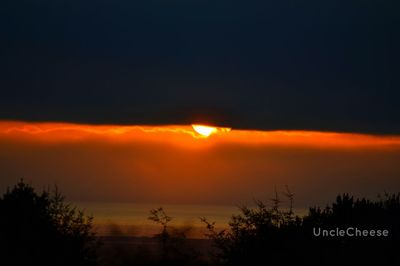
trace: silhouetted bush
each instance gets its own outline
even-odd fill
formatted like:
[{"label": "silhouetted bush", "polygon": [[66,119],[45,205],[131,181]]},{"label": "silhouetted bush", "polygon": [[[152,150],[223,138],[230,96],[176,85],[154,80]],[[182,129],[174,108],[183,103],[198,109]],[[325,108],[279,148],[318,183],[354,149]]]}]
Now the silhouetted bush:
[{"label": "silhouetted bush", "polygon": [[[219,251],[214,255],[216,264],[227,265],[378,265],[400,265],[400,256],[398,250],[400,239],[399,231],[400,227],[400,195],[386,195],[377,201],[371,201],[364,199],[355,199],[347,194],[338,197],[333,204],[323,209],[316,207],[310,209],[308,215],[302,218],[294,215],[291,206],[288,211],[280,209],[280,201],[277,194],[273,201],[272,207],[267,207],[262,201],[256,201],[256,207],[252,208],[244,206],[240,208],[241,214],[233,216],[227,230],[217,231],[214,224],[202,218],[208,229],[207,237],[211,238]],[[354,228],[353,235],[356,230],[388,230],[388,236],[326,236],[318,235],[318,229],[336,232],[336,228],[341,229]],[[286,195],[290,200],[290,207],[293,203],[293,195],[289,191]]]},{"label": "silhouetted bush", "polygon": [[[389,194],[385,193],[383,197],[379,196],[378,200],[372,201],[364,198],[360,199],[356,199],[348,194],[338,195],[336,201],[322,209],[318,207],[310,208],[308,216],[304,216],[302,230],[304,231],[305,241],[308,245],[308,249],[314,251],[307,254],[317,262],[323,261],[326,265],[336,265],[340,264],[357,265],[400,265],[400,254],[398,251],[400,240],[400,194]],[[313,228],[318,228],[330,230],[353,228],[351,232],[354,235],[357,228],[362,235],[362,230],[388,230],[388,236],[349,236],[345,235],[341,237],[334,236],[318,237],[314,237],[312,232]]]},{"label": "silhouetted bush", "polygon": [[288,191],[286,194],[290,201],[290,205],[287,211],[280,208],[280,200],[277,193],[273,199],[273,205],[269,208],[261,201],[255,200],[256,207],[252,208],[244,206],[239,207],[241,212],[239,215],[233,215],[229,225],[229,229],[220,231],[215,230],[215,224],[208,221],[204,218],[200,219],[206,224],[208,231],[207,236],[213,240],[218,250],[214,255],[217,264],[230,265],[297,265],[298,261],[296,257],[299,248],[297,240],[298,235],[301,231],[301,219],[293,213],[292,207],[293,201],[293,195]]},{"label": "silhouetted bush", "polygon": [[35,192],[33,188],[21,180],[17,185],[7,191],[0,199],[0,265],[6,265],[65,266],[73,265],[77,266],[96,265],[96,252],[97,243],[94,235],[92,232],[92,218],[85,216],[83,212],[65,203],[64,198],[56,189],[52,194],[45,190],[39,194]]}]

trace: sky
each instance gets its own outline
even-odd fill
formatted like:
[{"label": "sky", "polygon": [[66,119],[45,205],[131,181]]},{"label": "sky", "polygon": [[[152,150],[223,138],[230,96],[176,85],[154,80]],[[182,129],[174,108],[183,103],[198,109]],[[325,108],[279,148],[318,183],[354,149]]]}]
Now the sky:
[{"label": "sky", "polygon": [[0,4],[0,119],[11,120],[71,122],[77,123],[154,125],[205,122],[242,129],[277,130],[281,129],[388,134],[400,134],[399,76],[399,1],[276,1],[178,0],[167,1],[161,0],[136,1],[120,0],[43,0],[39,1],[3,0]]},{"label": "sky", "polygon": [[338,193],[351,193],[356,196],[374,198],[386,192],[396,193],[400,190],[400,169],[398,165],[400,154],[400,136],[383,136],[343,133],[304,131],[282,131],[220,130],[206,138],[196,133],[191,126],[172,125],[156,126],[137,126],[91,125],[56,123],[35,123],[3,121],[0,125],[0,166],[1,172],[0,187],[2,191],[22,178],[39,189],[55,185],[71,200],[78,202],[90,201],[101,202],[128,202],[162,204],[224,204],[228,205],[252,203],[255,198],[267,201],[273,197],[275,188],[280,192],[285,191],[285,185],[294,193],[296,206],[302,209],[315,204],[323,206],[334,199]]},{"label": "sky", "polygon": [[[235,203],[255,198],[270,198],[276,185],[280,190],[287,184],[298,197],[301,206],[326,202],[333,199],[337,193],[348,192],[363,196],[374,196],[385,191],[399,191],[400,125],[400,52],[400,1],[303,1],[153,0],[139,1],[117,0],[1,0],[0,6],[0,191],[23,178],[37,187],[57,184],[72,200],[190,203]],[[233,129],[229,132],[220,129],[208,138],[202,138],[190,126],[194,123]]]}]

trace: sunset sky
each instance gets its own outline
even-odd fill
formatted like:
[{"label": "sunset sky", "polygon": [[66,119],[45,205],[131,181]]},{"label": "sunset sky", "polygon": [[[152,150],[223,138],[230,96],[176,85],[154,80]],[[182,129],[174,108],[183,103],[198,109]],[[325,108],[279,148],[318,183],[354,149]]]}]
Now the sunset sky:
[{"label": "sunset sky", "polygon": [[[185,0],[163,1],[94,0],[78,1],[43,0],[39,1],[1,0],[0,8],[0,191],[22,178],[39,187],[56,184],[73,200],[192,203],[236,203],[258,197],[270,198],[276,185],[280,190],[287,184],[297,196],[299,205],[324,203],[340,192],[352,192],[358,195],[374,196],[385,191],[400,191],[400,66],[399,1],[271,1]],[[192,124],[217,126],[209,137],[203,137],[194,131]]]},{"label": "sunset sky", "polygon": [[296,193],[298,207],[304,207],[308,204],[325,203],[339,192],[348,192],[375,197],[379,193],[394,191],[400,187],[399,174],[400,136],[376,136],[356,134],[303,131],[280,131],[218,130],[207,138],[195,132],[191,126],[135,126],[87,125],[56,123],[29,123],[8,121],[0,123],[0,165],[3,177],[0,184],[3,188],[23,177],[41,188],[51,184],[58,184],[70,198],[77,201],[117,201],[122,202],[238,204],[250,201],[254,198],[267,199],[273,194],[275,185],[281,192],[286,184]]}]

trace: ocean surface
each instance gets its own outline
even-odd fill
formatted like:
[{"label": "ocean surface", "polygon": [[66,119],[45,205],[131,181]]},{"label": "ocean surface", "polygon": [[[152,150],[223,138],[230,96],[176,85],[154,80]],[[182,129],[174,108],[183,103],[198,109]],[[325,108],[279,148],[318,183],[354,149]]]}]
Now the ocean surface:
[{"label": "ocean surface", "polygon": [[[209,222],[214,222],[217,229],[221,230],[227,228],[229,221],[233,214],[241,213],[237,206],[231,205],[200,205],[168,204],[161,205],[153,204],[123,203],[87,202],[76,202],[72,204],[75,205],[80,209],[84,209],[86,214],[94,216],[94,227],[98,236],[135,236],[139,237],[144,236],[150,237],[161,232],[162,227],[154,222],[148,219],[150,215],[150,210],[162,207],[167,215],[172,217],[169,228],[179,230],[184,230],[189,238],[203,238],[206,232],[204,223],[200,222],[200,217],[205,217]],[[295,213],[301,215],[307,211],[303,209],[296,209]]]}]

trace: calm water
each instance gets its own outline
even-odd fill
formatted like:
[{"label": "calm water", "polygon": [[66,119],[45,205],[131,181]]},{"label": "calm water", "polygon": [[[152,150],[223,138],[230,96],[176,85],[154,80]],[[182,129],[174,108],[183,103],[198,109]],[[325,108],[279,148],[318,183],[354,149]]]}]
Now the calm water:
[{"label": "calm water", "polygon": [[[150,204],[124,203],[83,202],[77,202],[76,205],[81,209],[85,209],[86,213],[94,216],[94,220],[95,228],[98,234],[103,236],[112,235],[143,236],[152,236],[160,232],[161,227],[148,219],[151,210],[160,207],[160,205]],[[192,228],[187,235],[192,238],[203,238],[205,231],[205,225],[200,221],[199,217],[205,217],[210,221],[216,222],[216,227],[221,229],[226,228],[233,213],[238,215],[239,211],[236,206],[223,205],[162,205],[162,206],[167,215],[173,218],[170,225],[176,228]],[[304,210],[300,210],[296,213],[304,213]]]}]

